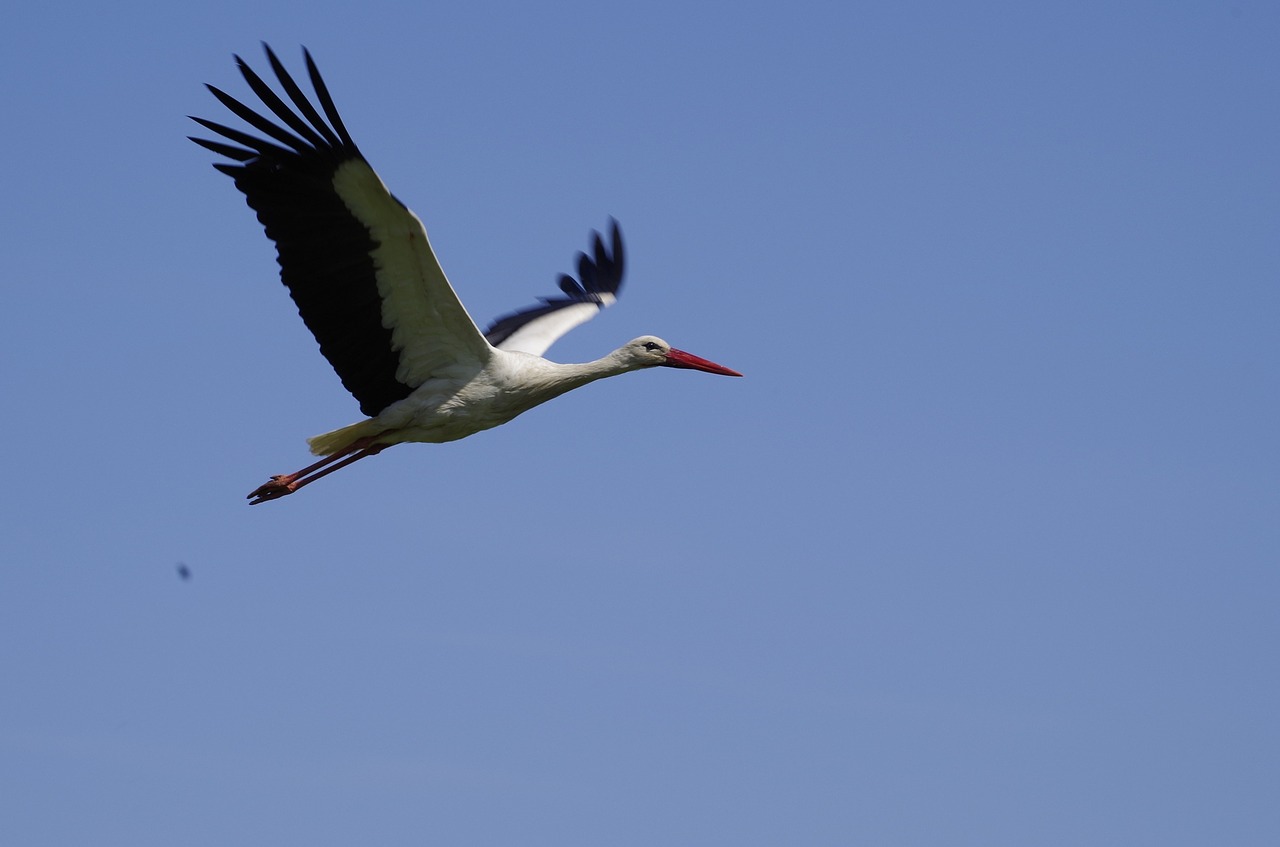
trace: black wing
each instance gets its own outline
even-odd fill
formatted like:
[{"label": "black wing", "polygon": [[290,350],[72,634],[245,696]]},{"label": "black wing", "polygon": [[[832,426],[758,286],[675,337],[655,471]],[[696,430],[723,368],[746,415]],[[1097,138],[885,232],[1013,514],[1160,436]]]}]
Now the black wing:
[{"label": "black wing", "polygon": [[236,62],[249,87],[279,122],[257,112],[213,86],[206,86],[223,105],[267,139],[200,118],[192,119],[233,143],[193,138],[196,143],[232,161],[213,166],[232,177],[276,246],[282,279],[325,356],[368,416],[405,397],[440,369],[465,364],[480,368],[491,350],[451,289],[432,251],[420,220],[389,194],[348,133],[311,55],[303,50],[308,74],[323,117],[266,44],[266,56],[289,102],[285,102],[237,55]]}]

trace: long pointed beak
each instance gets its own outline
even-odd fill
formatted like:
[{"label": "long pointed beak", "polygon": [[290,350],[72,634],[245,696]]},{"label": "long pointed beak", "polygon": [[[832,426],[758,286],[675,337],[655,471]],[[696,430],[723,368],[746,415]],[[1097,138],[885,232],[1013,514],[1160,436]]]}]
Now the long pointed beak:
[{"label": "long pointed beak", "polygon": [[663,366],[669,367],[691,369],[722,375],[738,377],[744,376],[739,372],[686,352],[671,347]]}]

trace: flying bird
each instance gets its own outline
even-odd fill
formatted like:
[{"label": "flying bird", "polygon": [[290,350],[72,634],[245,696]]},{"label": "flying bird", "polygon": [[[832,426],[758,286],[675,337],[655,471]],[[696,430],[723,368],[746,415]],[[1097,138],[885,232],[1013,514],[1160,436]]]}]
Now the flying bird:
[{"label": "flying bird", "polygon": [[232,178],[276,246],[281,278],[323,353],[367,419],[308,439],[310,450],[321,460],[292,474],[276,475],[247,495],[252,505],[277,499],[347,465],[401,442],[449,442],[495,427],[546,401],[598,379],[658,365],[740,377],[741,373],[675,348],[656,336],[640,336],[599,360],[578,364],[557,364],[541,356],[559,337],[615,302],[623,280],[625,257],[619,225],[611,220],[607,239],[594,232],[589,250],[578,255],[576,276],[560,275],[560,295],[499,318],[482,333],[459,300],[441,268],[419,218],[391,194],[354,143],[308,50],[302,52],[319,111],[268,46],[263,48],[287,102],[238,56],[234,57],[242,76],[274,120],[211,85],[206,87],[228,110],[266,138],[197,117],[191,118],[226,141],[191,137],[192,141],[228,160],[213,165]]}]

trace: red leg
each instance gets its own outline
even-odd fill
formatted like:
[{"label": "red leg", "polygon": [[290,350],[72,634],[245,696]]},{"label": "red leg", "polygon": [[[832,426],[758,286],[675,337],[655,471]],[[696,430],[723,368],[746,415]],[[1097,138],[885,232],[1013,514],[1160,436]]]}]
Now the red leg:
[{"label": "red leg", "polygon": [[368,456],[375,455],[389,445],[371,444],[375,437],[367,437],[358,440],[341,450],[327,456],[309,466],[291,474],[272,476],[269,481],[256,489],[247,496],[251,505],[274,500],[292,493],[304,486],[360,459]]}]

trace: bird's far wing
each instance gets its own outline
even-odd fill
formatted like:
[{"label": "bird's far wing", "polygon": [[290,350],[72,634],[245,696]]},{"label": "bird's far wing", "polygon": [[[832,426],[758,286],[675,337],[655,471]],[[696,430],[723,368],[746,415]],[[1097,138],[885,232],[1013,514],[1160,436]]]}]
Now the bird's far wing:
[{"label": "bird's far wing", "polygon": [[320,348],[366,415],[373,416],[435,375],[481,369],[493,351],[459,301],[434,255],[421,220],[391,195],[352,140],[309,53],[304,50],[305,63],[324,118],[265,44],[268,60],[289,102],[279,96],[237,56],[235,60],[248,85],[277,120],[261,115],[213,86],[207,87],[226,108],[270,140],[200,118],[192,119],[233,143],[196,138],[190,140],[233,161],[214,164],[218,170],[231,176],[277,248],[281,277]]},{"label": "bird's far wing", "polygon": [[578,281],[568,275],[561,275],[559,285],[565,297],[541,298],[541,303],[499,318],[484,333],[490,344],[505,351],[518,351],[541,356],[556,340],[575,327],[591,319],[603,309],[614,303],[621,287],[625,268],[624,248],[617,221],[611,219],[610,234],[611,247],[607,250],[600,233],[593,233],[592,254],[580,253],[578,257]]}]

